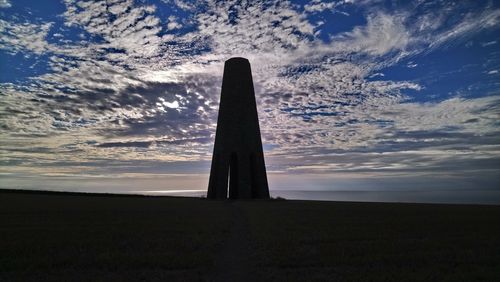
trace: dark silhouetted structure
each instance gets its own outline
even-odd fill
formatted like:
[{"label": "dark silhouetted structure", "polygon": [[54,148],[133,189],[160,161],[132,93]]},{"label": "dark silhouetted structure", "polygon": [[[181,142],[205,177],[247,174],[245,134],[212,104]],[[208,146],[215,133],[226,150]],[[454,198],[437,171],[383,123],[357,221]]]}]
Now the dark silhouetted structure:
[{"label": "dark silhouetted structure", "polygon": [[225,63],[218,119],[207,198],[212,199],[226,199],[228,195],[228,177],[229,179],[229,199],[262,199],[269,198],[269,193],[257,111],[250,64],[246,58],[230,58]]}]

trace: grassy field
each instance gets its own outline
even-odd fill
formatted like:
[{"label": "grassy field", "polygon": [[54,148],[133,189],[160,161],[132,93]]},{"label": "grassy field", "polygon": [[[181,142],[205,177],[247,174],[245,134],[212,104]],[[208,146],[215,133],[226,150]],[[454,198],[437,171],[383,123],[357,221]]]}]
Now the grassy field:
[{"label": "grassy field", "polygon": [[400,204],[294,201],[213,201],[191,198],[20,193],[0,190],[0,281],[276,281],[500,281],[500,206]]}]

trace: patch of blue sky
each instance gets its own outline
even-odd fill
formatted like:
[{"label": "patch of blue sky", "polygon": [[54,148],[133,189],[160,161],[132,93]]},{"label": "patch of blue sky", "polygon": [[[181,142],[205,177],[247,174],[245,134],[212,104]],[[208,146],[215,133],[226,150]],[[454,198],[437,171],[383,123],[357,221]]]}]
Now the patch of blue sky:
[{"label": "patch of blue sky", "polygon": [[16,0],[14,1],[10,1],[12,6],[7,9],[3,9],[2,14],[10,15],[11,19],[17,22],[21,22],[26,21],[33,22],[34,19],[39,20],[46,21],[44,22],[59,21],[58,16],[64,12],[66,8],[62,1],[44,1],[22,0]]},{"label": "patch of blue sky", "polygon": [[[45,39],[49,44],[58,44],[63,43],[62,40],[67,40],[74,41],[83,39],[78,35],[86,33],[81,27],[67,27],[63,25],[63,19],[61,15],[65,10],[65,5],[60,1],[34,1],[20,0],[12,3],[12,7],[2,11],[1,16],[15,23],[39,23],[48,22],[52,23]],[[30,78],[47,73],[51,71],[49,59],[52,53],[35,54],[29,51],[21,51],[13,54],[7,50],[0,50],[0,82],[4,83],[9,82],[16,82],[20,83],[25,82]]]},{"label": "patch of blue sky", "polygon": [[[151,4],[156,6],[155,14],[160,20],[162,28],[159,34],[159,36],[166,34],[174,34],[178,35],[187,33],[195,30],[196,26],[192,19],[193,13],[182,9],[173,4],[167,4],[162,1],[154,0],[148,0],[147,3]],[[177,22],[181,24],[179,27],[168,31],[167,26],[169,22],[169,17],[173,17],[171,16],[175,17]]]},{"label": "patch of blue sky", "polygon": [[238,10],[237,10],[235,6],[231,6],[228,12],[228,20],[231,25],[237,24],[239,16]]},{"label": "patch of blue sky", "polygon": [[[493,46],[484,47],[479,43],[484,41],[480,37],[455,46],[448,46],[429,53],[417,56],[402,61],[398,64],[379,71],[384,75],[378,75],[367,79],[369,80],[412,81],[422,86],[421,91],[408,90],[402,91],[409,97],[411,102],[420,102],[437,101],[447,99],[458,94],[470,98],[486,96],[498,87],[498,77],[496,71],[500,71],[500,56]],[[492,38],[488,36],[484,38]]]},{"label": "patch of blue sky", "polygon": [[[188,11],[180,8],[172,3],[168,4],[158,0],[149,0],[145,3],[157,6],[154,14],[160,21],[162,29],[158,34],[158,36],[163,36],[167,34],[171,34],[175,36],[172,41],[163,44],[176,46],[178,43],[175,38],[191,32],[195,32],[198,28],[196,21],[194,21],[192,11]],[[185,55],[189,56],[198,55],[211,51],[207,44],[205,45],[201,45],[197,42],[190,45],[185,45],[178,51],[180,55]],[[175,22],[179,24],[174,28],[168,29],[169,17],[175,17]],[[202,12],[206,7],[202,5],[197,7],[197,11]]]},{"label": "patch of blue sky", "polygon": [[99,35],[91,34],[86,31],[80,26],[74,25],[69,26],[65,26],[61,18],[58,21],[54,23],[49,32],[46,39],[48,43],[55,44],[62,44],[87,42],[96,43],[103,43],[104,39]]},{"label": "patch of blue sky", "polygon": [[359,9],[351,5],[347,5],[337,9],[331,10],[325,10],[321,12],[310,14],[307,19],[312,23],[316,25],[320,24],[315,30],[315,32],[320,31],[317,36],[326,43],[330,43],[332,40],[332,36],[351,31],[355,26],[364,26],[367,22],[366,15]]},{"label": "patch of blue sky", "polygon": [[0,51],[0,83],[22,83],[28,81],[30,78],[49,72],[50,70],[48,55],[37,55],[29,53],[18,52],[14,54],[10,54],[4,51]]},{"label": "patch of blue sky", "polygon": [[276,148],[279,148],[279,145],[275,144],[265,143],[263,143],[263,150],[267,152],[270,151],[271,151]]}]

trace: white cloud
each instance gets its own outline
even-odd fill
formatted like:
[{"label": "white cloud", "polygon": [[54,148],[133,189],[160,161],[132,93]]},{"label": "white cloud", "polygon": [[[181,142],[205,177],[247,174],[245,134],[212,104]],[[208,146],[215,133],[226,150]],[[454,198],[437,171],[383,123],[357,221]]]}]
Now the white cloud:
[{"label": "white cloud", "polygon": [[336,3],[334,2],[324,2],[320,0],[312,0],[311,2],[305,5],[304,6],[304,10],[311,13],[322,12],[326,10],[332,10],[335,6]]},{"label": "white cloud", "polygon": [[183,25],[176,21],[178,20],[177,17],[173,16],[169,16],[168,19],[167,29],[169,30],[173,30],[178,29],[182,27],[182,26]]},{"label": "white cloud", "polygon": [[[66,20],[65,24],[69,26],[77,25],[82,27],[91,34],[101,36],[105,42],[94,46],[99,49],[112,48],[126,51],[122,54],[114,54],[113,60],[124,62],[131,60],[138,62],[145,61],[156,57],[160,55],[161,47],[160,49],[161,38],[156,35],[161,31],[160,21],[154,14],[155,6],[145,6],[133,7],[133,0],[129,0],[115,3],[109,7],[104,1],[97,1],[89,2],[66,0],[67,10],[64,14]],[[117,16],[116,20],[111,21],[107,13],[111,13]]]},{"label": "white cloud", "polygon": [[3,49],[12,54],[23,51],[28,51],[39,55],[52,49],[52,46],[46,41],[46,37],[53,23],[46,23],[39,25],[26,22],[22,23],[13,23],[0,19],[0,32],[2,35],[0,38],[0,49]]},{"label": "white cloud", "polygon": [[333,37],[331,40],[339,42],[337,48],[346,50],[350,50],[354,53],[361,52],[376,56],[384,55],[393,51],[404,51],[412,41],[410,34],[403,22],[405,15],[390,15],[382,13],[377,13],[368,17],[368,22],[366,26],[355,27],[352,31]]},{"label": "white cloud", "polygon": [[0,8],[10,8],[12,5],[9,0],[0,0]]},{"label": "white cloud", "polygon": [[490,41],[481,43],[481,46],[483,47],[492,46],[490,45],[494,45],[498,42],[494,40],[492,41]]},{"label": "white cloud", "polygon": [[447,44],[449,45],[453,43],[469,36],[480,30],[497,26],[500,20],[500,9],[486,9],[480,13],[474,12],[467,13],[463,16],[463,20],[459,23],[451,28],[443,31],[438,34],[432,36],[432,41],[429,41],[429,48],[435,48],[443,44]]},{"label": "white cloud", "polygon": [[457,130],[463,133],[471,133],[477,135],[485,134],[489,132],[494,128],[499,111],[500,97],[496,96],[471,99],[453,98],[437,103],[405,103],[394,105],[384,110],[388,113],[382,113],[381,118],[394,120],[396,129],[403,131],[429,131],[438,130],[445,131],[449,130],[453,131]]}]

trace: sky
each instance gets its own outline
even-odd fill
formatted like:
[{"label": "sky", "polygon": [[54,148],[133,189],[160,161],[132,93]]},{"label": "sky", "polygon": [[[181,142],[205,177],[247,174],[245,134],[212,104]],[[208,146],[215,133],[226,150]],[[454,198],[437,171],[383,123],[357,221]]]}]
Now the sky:
[{"label": "sky", "polygon": [[0,0],[0,188],[40,189],[101,192],[172,191],[206,191],[214,140],[224,60],[238,56],[248,58],[251,64],[271,193],[281,190],[321,191],[450,191],[500,191],[500,1],[381,1],[375,0],[301,1],[204,1],[162,0],[56,1]]}]

